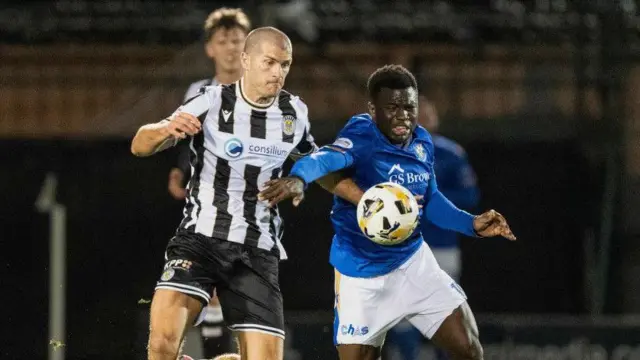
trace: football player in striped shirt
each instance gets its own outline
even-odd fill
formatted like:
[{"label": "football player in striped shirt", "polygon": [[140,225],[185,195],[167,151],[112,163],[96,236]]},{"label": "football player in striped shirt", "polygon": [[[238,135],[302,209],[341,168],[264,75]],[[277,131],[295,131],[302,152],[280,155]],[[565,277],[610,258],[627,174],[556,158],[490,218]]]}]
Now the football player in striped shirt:
[{"label": "football player in striped shirt", "polygon": [[[223,84],[231,84],[239,80],[242,75],[242,65],[240,59],[245,39],[251,28],[250,20],[243,10],[238,8],[219,8],[210,13],[204,24],[204,49],[207,57],[212,60],[215,71],[214,76],[196,81],[190,85],[184,96],[184,102],[197,95],[202,87]],[[203,354],[207,359],[230,351],[231,333],[224,325],[222,311],[217,297],[214,293],[208,306],[204,308],[200,330],[203,348]],[[170,170],[168,188],[170,194],[177,200],[185,201],[187,193],[186,186],[191,174],[191,169],[189,161],[190,151],[188,141],[182,141],[176,146],[178,160],[176,166]]]},{"label": "football player in striped shirt", "polygon": [[164,270],[157,283],[151,306],[151,320],[148,352],[150,360],[174,360],[187,326],[195,322],[201,310],[210,300],[214,287],[220,300],[225,322],[238,335],[241,357],[246,360],[280,360],[283,356],[284,324],[283,306],[278,277],[279,261],[287,258],[282,243],[282,220],[276,207],[269,207],[267,202],[258,200],[257,196],[268,180],[281,177],[284,161],[292,154],[304,155],[316,150],[310,131],[307,107],[300,98],[282,89],[293,60],[292,46],[288,37],[276,28],[267,27],[253,30],[247,37],[241,59],[244,72],[241,80],[229,85],[207,86],[165,120],[140,127],[133,140],[130,151],[137,156],[149,156],[172,146],[180,139],[189,138],[190,161],[193,174],[189,182],[183,221],[167,246]]}]

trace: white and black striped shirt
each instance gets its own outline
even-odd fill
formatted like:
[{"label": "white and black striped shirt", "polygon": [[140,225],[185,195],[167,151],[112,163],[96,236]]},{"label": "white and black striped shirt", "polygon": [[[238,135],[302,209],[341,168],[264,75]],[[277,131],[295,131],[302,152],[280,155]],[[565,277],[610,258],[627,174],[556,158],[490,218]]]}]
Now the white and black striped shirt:
[{"label": "white and black striped shirt", "polygon": [[[182,141],[177,148],[177,161],[174,167],[181,170],[184,176],[184,180],[183,186],[185,186],[191,175],[189,159],[190,153],[189,145],[187,141]],[[220,84],[216,78],[208,78],[196,81],[190,84],[184,96],[183,103],[195,96],[198,95],[201,89],[206,86],[215,86]]]},{"label": "white and black striped shirt", "polygon": [[185,102],[197,95],[198,95],[201,89],[206,86],[215,86],[220,84],[216,78],[209,78],[205,79],[201,79],[190,84],[184,96],[183,102]]},{"label": "white and black striped shirt", "polygon": [[258,201],[257,196],[266,181],[281,177],[283,164],[289,155],[311,153],[316,147],[311,136],[307,107],[300,98],[282,90],[272,104],[263,106],[249,102],[241,91],[242,80],[233,84],[202,87],[198,95],[188,100],[177,111],[187,112],[197,117],[202,124],[202,131],[190,139],[190,162],[192,175],[187,187],[188,193],[181,228],[211,237],[244,244],[274,252],[286,260],[286,254],[280,240],[283,232],[282,220],[277,209],[269,209],[266,202]]}]

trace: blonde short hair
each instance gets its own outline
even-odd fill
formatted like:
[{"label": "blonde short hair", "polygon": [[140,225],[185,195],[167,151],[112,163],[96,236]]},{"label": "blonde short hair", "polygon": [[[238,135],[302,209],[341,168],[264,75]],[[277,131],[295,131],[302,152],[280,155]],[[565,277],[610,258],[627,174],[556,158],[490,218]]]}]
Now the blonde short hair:
[{"label": "blonde short hair", "polygon": [[230,8],[224,7],[211,12],[204,23],[204,30],[205,40],[209,40],[218,29],[223,28],[228,29],[239,28],[247,34],[251,29],[251,23],[248,17],[241,8]]}]

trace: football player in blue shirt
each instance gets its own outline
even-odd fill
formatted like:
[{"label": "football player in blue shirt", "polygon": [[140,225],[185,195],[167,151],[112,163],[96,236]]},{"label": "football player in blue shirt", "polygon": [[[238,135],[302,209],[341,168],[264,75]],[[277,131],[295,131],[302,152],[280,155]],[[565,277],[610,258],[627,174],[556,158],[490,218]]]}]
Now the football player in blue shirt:
[{"label": "football player in blue shirt", "polygon": [[[380,356],[380,350],[388,330],[400,321],[406,318],[438,347],[444,350],[455,359],[482,359],[482,348],[479,342],[477,326],[462,290],[438,265],[431,251],[418,230],[402,243],[392,246],[382,246],[371,241],[361,231],[356,220],[356,205],[360,197],[336,188],[334,192],[348,199],[335,198],[331,216],[335,231],[329,259],[335,270],[335,290],[336,294],[334,338],[341,360],[377,360]],[[418,97],[416,80],[408,70],[398,65],[387,65],[375,71],[368,80],[369,113],[353,116],[339,134],[334,143],[295,163],[288,177],[268,182],[258,198],[273,205],[292,197],[295,206],[301,202],[307,185],[331,173],[343,170],[360,189],[367,189],[382,182],[395,181],[423,199],[427,218],[440,227],[472,236],[503,236],[511,240],[516,240],[504,217],[493,210],[474,216],[455,207],[438,189],[434,171],[434,151],[431,135],[422,127],[417,125]]]}]

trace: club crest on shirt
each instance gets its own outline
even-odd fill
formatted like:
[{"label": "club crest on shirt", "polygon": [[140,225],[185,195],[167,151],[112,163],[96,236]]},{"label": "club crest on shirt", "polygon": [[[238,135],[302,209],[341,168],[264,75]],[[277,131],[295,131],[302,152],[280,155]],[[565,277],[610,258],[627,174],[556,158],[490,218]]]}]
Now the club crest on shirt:
[{"label": "club crest on shirt", "polygon": [[167,281],[174,277],[175,271],[174,269],[170,267],[163,272],[161,278],[162,281]]},{"label": "club crest on shirt", "polygon": [[295,130],[295,123],[296,119],[294,116],[290,115],[286,115],[283,117],[282,126],[282,130],[284,134],[289,136],[294,134]]},{"label": "club crest on shirt", "polygon": [[424,148],[422,144],[417,144],[414,148],[414,150],[417,156],[420,161],[425,161],[426,159],[426,153]]}]

